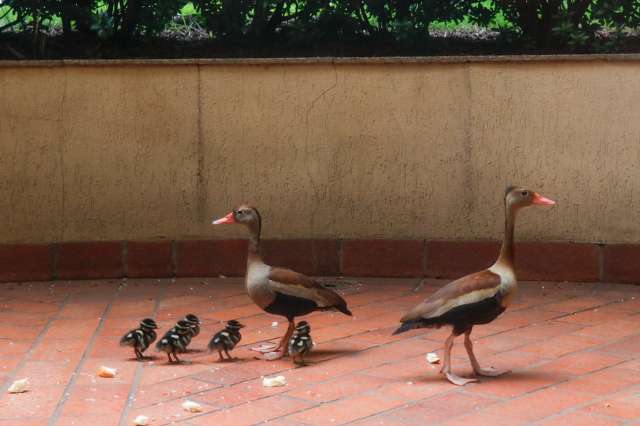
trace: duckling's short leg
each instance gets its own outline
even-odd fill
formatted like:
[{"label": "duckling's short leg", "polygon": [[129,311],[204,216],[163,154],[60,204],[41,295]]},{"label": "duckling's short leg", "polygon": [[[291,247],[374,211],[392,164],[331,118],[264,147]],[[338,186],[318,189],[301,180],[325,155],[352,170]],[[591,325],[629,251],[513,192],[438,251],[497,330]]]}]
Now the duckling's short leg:
[{"label": "duckling's short leg", "polygon": [[302,366],[306,366],[307,364],[307,363],[304,358],[304,355],[302,353],[299,355],[299,359],[298,364]]},{"label": "duckling's short leg", "polygon": [[145,359],[144,358],[141,352],[136,348],[134,348],[135,356],[136,354],[136,359],[140,361],[141,360]]},{"label": "duckling's short leg", "polygon": [[174,362],[171,356],[171,352],[167,352],[168,360],[169,363],[173,363]]},{"label": "duckling's short leg", "polygon": [[224,362],[225,360],[222,354],[222,351],[220,350],[218,350],[219,355],[219,359],[218,362]]},{"label": "duckling's short leg", "polygon": [[441,371],[450,382],[456,385],[461,386],[465,385],[468,383],[477,382],[477,379],[466,379],[458,376],[454,374],[451,370],[451,352],[456,334],[454,329],[449,337],[445,340],[444,356],[444,360],[443,365]]},{"label": "duckling's short leg", "polygon": [[464,344],[473,368],[476,374],[483,376],[487,376],[492,377],[501,375],[509,372],[509,370],[499,370],[492,368],[482,368],[477,360],[473,351],[473,345],[471,339],[470,340],[471,328],[465,332],[465,339]]},{"label": "duckling's short leg", "polygon": [[173,352],[173,356],[176,362],[176,363],[183,364],[191,364],[191,361],[180,360],[178,357],[176,352]]},{"label": "duckling's short leg", "polygon": [[233,357],[231,356],[226,348],[224,348],[224,351],[228,358],[228,360],[233,360]]}]

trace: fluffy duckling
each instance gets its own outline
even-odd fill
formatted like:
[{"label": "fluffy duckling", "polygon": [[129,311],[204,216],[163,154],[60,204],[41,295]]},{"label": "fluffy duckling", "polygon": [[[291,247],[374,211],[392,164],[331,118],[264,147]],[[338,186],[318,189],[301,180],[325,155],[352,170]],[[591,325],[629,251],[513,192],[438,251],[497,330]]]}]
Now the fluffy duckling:
[{"label": "fluffy duckling", "polygon": [[187,314],[183,320],[187,321],[192,324],[192,333],[193,337],[196,337],[200,332],[200,326],[202,323],[196,315],[192,314]]},{"label": "fluffy duckling", "polygon": [[185,352],[187,347],[191,340],[192,336],[192,327],[187,321],[181,320],[161,338],[156,345],[156,349],[167,353],[168,359],[170,363],[180,363],[184,362],[177,357],[177,353],[181,353]]},{"label": "fluffy duckling", "polygon": [[234,349],[241,339],[240,329],[246,327],[236,320],[229,320],[227,323],[225,328],[213,336],[208,346],[211,351],[217,350],[219,354],[219,363],[225,360],[222,354],[222,350],[226,354],[228,361],[232,359],[228,351]]},{"label": "fluffy duckling", "polygon": [[120,343],[121,346],[132,346],[137,360],[143,360],[147,358],[141,354],[156,340],[157,336],[156,332],[154,330],[158,328],[154,320],[149,318],[145,318],[140,323],[139,327],[128,332],[121,338]]},{"label": "fluffy duckling", "polygon": [[[305,365],[304,356],[309,353],[314,345],[310,335],[310,325],[305,321],[300,321],[295,328],[294,333],[289,342],[289,353],[292,357],[293,362],[301,365]],[[299,356],[299,360],[295,358]]]}]

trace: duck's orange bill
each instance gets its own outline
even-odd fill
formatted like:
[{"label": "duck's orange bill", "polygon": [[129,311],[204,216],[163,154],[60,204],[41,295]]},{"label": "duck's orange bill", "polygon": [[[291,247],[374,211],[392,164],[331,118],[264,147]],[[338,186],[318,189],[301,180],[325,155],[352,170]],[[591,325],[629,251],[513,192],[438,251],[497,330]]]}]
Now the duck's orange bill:
[{"label": "duck's orange bill", "polygon": [[232,212],[219,219],[213,221],[212,224],[216,225],[221,224],[231,224],[235,223],[235,220],[233,212]]},{"label": "duck's orange bill", "polygon": [[535,193],[533,198],[533,202],[534,204],[545,205],[552,205],[556,204],[556,202],[541,195],[537,193]]}]

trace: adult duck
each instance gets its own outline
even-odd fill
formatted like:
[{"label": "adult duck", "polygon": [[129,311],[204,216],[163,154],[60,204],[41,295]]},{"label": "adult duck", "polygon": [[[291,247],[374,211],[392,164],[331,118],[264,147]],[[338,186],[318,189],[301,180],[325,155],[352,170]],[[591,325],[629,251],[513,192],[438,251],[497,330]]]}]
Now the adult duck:
[{"label": "adult duck", "polygon": [[534,205],[553,205],[555,202],[533,191],[518,187],[508,187],[505,193],[505,232],[499,256],[496,262],[489,268],[463,277],[446,285],[412,309],[400,319],[402,324],[393,334],[398,334],[414,328],[439,328],[445,325],[453,326],[452,334],[445,341],[443,365],[441,371],[452,384],[463,385],[478,379],[458,377],[451,371],[451,352],[455,337],[465,334],[464,344],[474,371],[479,376],[496,376],[509,372],[490,368],[486,369],[480,366],[474,354],[470,336],[473,325],[490,323],[505,310],[513,299],[517,289],[517,281],[514,268],[514,254],[513,247],[515,219],[518,211],[523,208]]},{"label": "adult duck", "polygon": [[288,322],[288,329],[273,352],[279,353],[277,356],[266,356],[265,359],[274,359],[288,355],[288,344],[295,327],[294,319],[299,316],[305,315],[318,310],[336,310],[351,316],[345,300],[339,295],[333,291],[324,287],[314,279],[292,270],[268,265],[262,260],[260,253],[261,217],[256,208],[246,205],[241,205],[225,216],[213,221],[213,225],[238,223],[247,226],[250,235],[248,248],[247,269],[245,284],[249,296],[260,308],[269,313],[285,317]]}]

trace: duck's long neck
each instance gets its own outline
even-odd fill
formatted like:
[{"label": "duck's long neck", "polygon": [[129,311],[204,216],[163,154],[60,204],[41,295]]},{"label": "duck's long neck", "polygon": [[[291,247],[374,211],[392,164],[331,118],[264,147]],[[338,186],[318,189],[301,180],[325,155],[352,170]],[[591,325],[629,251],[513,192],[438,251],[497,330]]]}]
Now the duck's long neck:
[{"label": "duck's long neck", "polygon": [[260,251],[260,242],[261,226],[261,222],[259,218],[258,220],[254,221],[249,224],[249,229],[250,237],[249,235],[248,256],[248,262],[256,260],[261,260]]},{"label": "duck's long neck", "polygon": [[505,230],[503,240],[498,259],[495,263],[513,269],[515,259],[513,246],[514,238],[514,233],[516,213],[509,205],[506,205],[505,210]]}]

